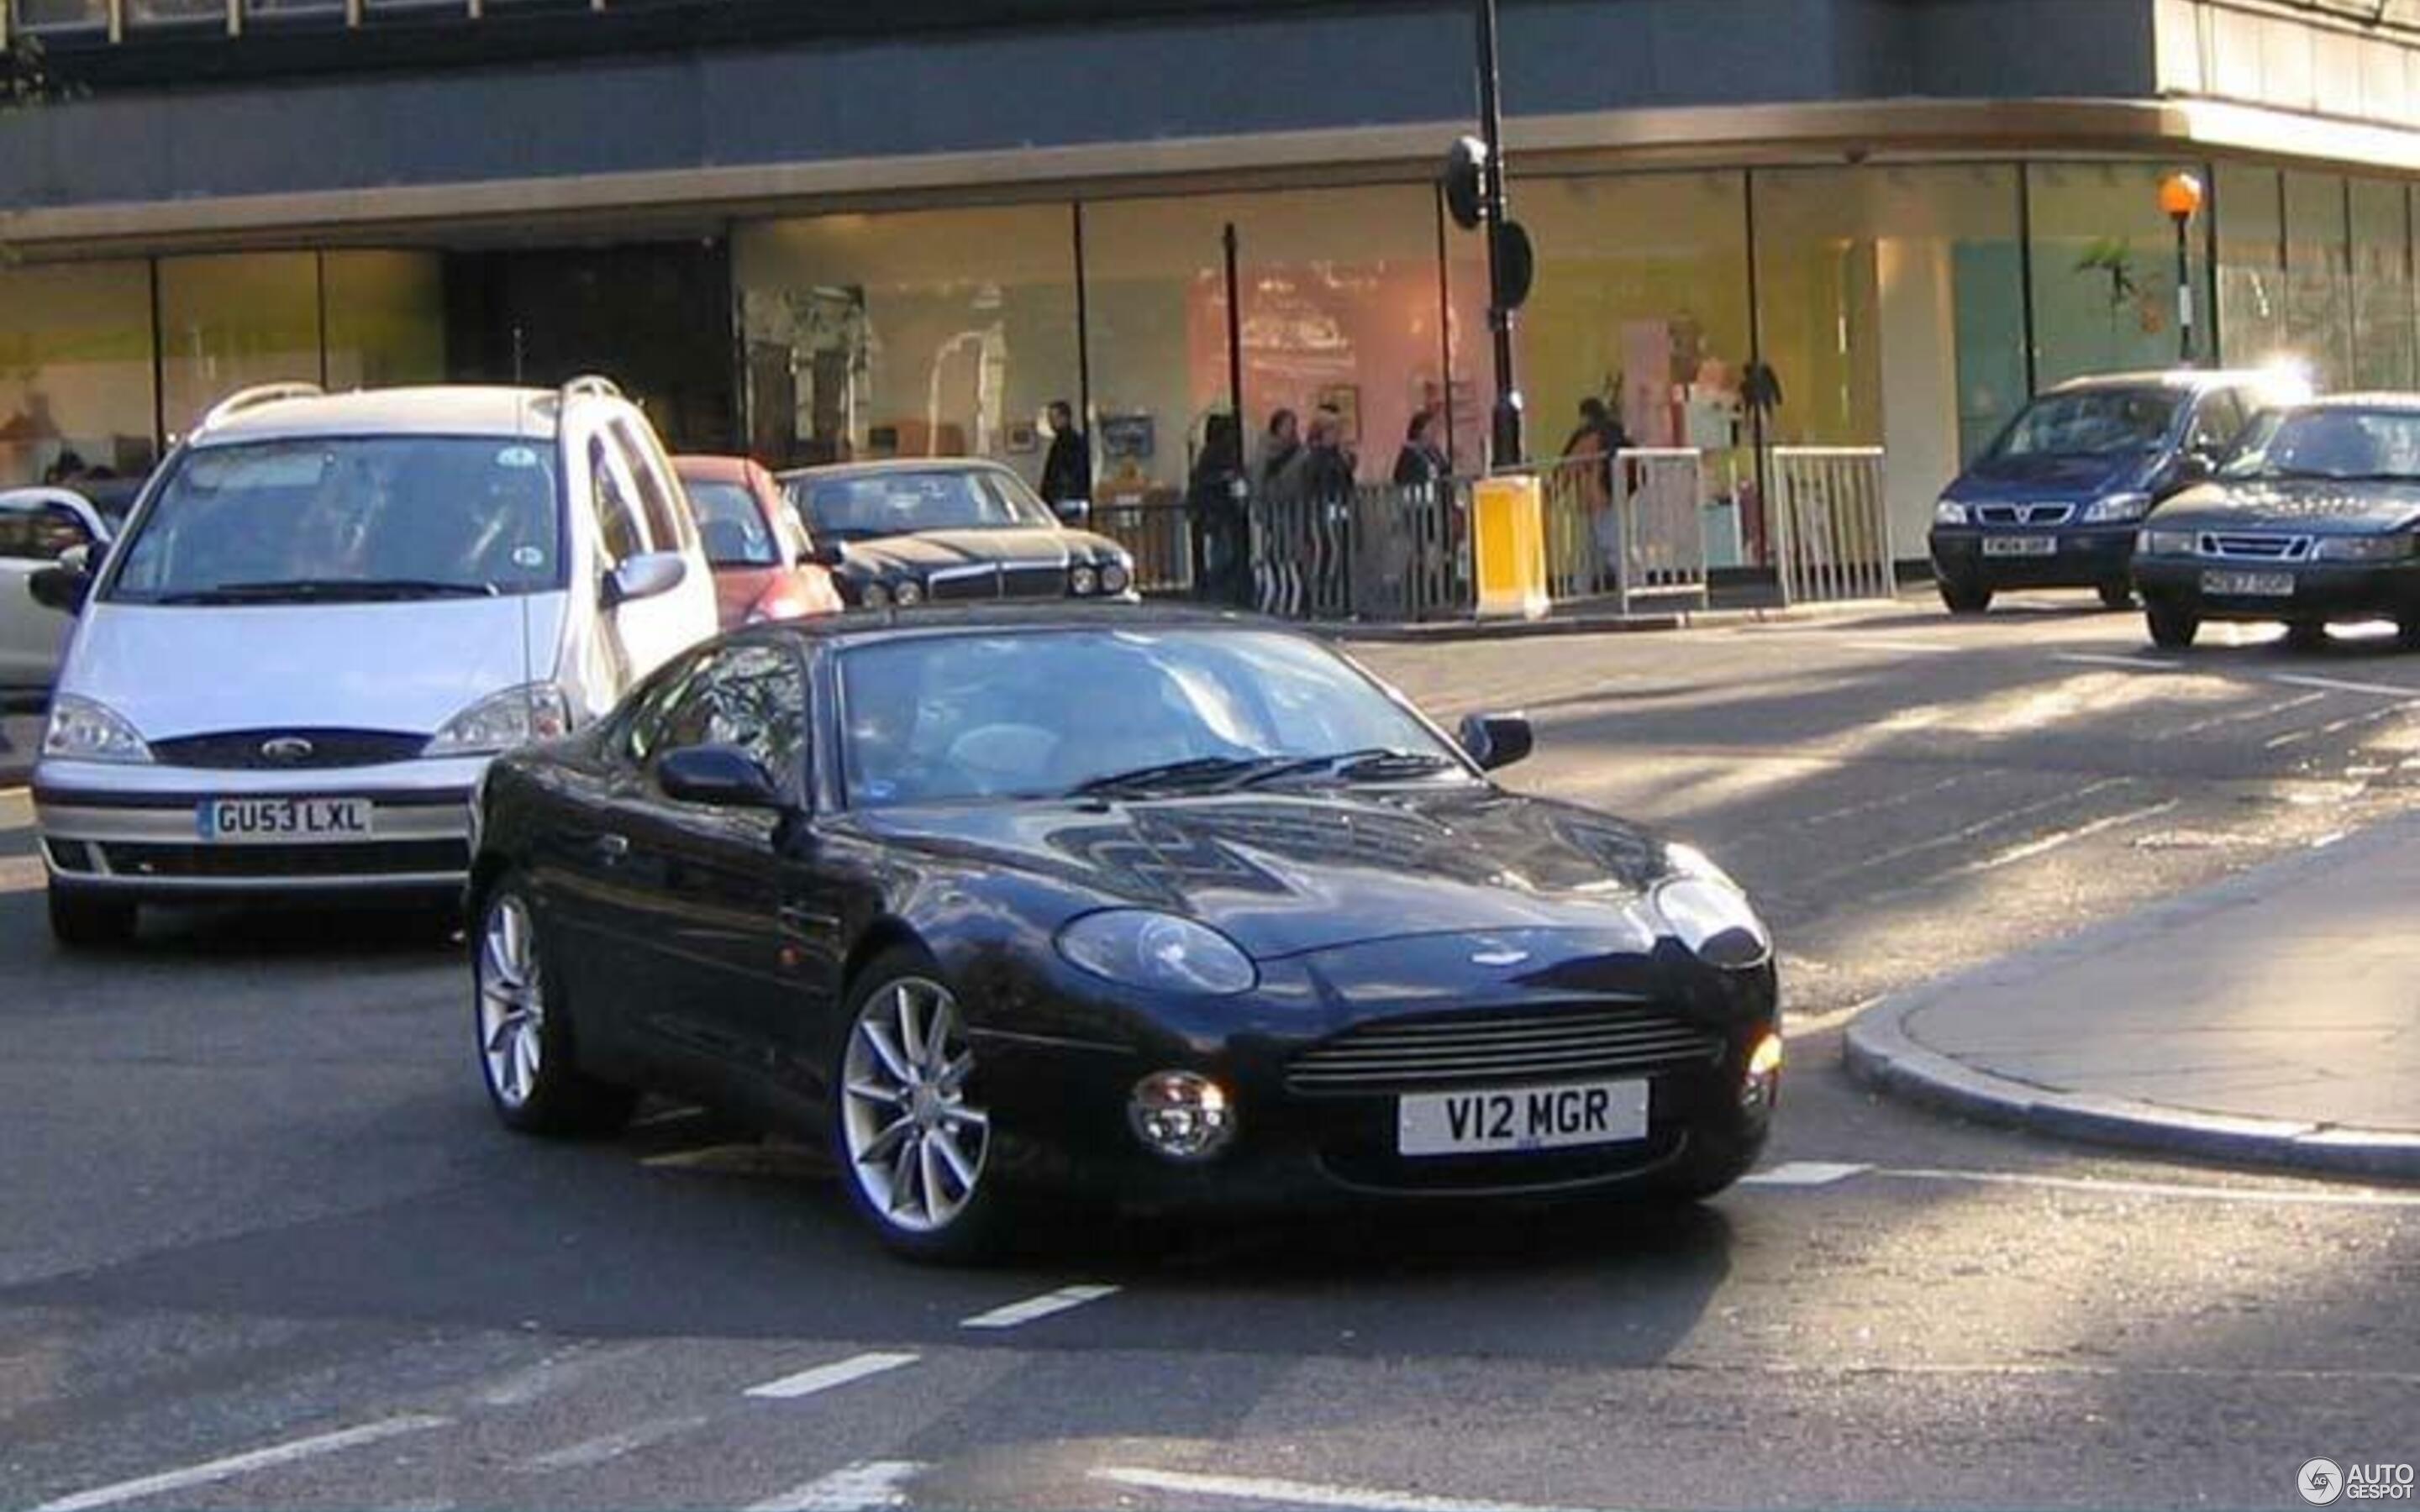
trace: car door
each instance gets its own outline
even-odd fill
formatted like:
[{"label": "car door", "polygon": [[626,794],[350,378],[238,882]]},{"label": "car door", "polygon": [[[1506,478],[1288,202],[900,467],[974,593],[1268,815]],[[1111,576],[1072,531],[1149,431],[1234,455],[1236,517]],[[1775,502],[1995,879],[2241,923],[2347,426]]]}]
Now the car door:
[{"label": "car door", "polygon": [[[600,583],[598,674],[609,695],[616,696],[681,651],[713,634],[712,583],[698,562],[691,562],[683,581],[669,592],[605,606]],[[660,549],[643,506],[639,465],[613,428],[600,425],[587,434],[582,470],[598,529],[598,565],[601,579],[636,557]],[[661,549],[680,550],[676,532]]]},{"label": "car door", "polygon": [[0,689],[46,689],[55,679],[63,651],[73,623],[72,617],[34,600],[29,584],[35,573],[55,564],[62,554],[77,546],[96,549],[101,546],[91,518],[55,495],[31,492],[0,498]]},{"label": "car door", "polygon": [[[764,1082],[775,1070],[800,962],[784,944],[780,851],[789,826],[802,821],[808,712],[804,664],[794,645],[768,636],[727,643],[708,652],[673,705],[641,774],[615,806],[613,832],[623,848],[619,863],[634,910],[627,921],[627,999],[646,1005],[638,1030],[665,1050]],[[750,753],[773,776],[788,805],[785,813],[678,801],[664,793],[658,774],[665,756],[701,744],[730,746]]]},{"label": "car door", "polygon": [[661,615],[664,630],[679,649],[714,636],[721,628],[717,596],[694,515],[676,473],[653,430],[636,411],[625,411],[609,424],[630,465],[630,480],[654,550],[680,556],[688,568],[681,581],[662,598]]}]

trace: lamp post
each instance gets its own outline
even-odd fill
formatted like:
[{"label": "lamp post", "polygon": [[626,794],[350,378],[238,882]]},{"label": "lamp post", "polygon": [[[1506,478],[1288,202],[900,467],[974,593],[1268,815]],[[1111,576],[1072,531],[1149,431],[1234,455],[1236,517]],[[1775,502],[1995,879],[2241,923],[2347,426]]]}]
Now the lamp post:
[{"label": "lamp post", "polygon": [[2194,304],[2190,265],[2188,230],[2204,201],[2204,188],[2198,177],[2187,172],[2177,172],[2164,178],[2159,188],[2160,206],[2174,224],[2181,363],[2190,367],[2195,362]]}]

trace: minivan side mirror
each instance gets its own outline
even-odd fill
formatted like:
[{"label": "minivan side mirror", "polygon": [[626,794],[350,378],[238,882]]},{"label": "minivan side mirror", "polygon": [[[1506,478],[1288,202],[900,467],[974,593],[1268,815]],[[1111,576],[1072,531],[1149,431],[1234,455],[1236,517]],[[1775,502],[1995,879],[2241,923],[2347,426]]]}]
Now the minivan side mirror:
[{"label": "minivan side mirror", "polygon": [[687,560],[678,552],[654,552],[632,556],[612,571],[603,580],[599,601],[609,609],[628,602],[653,597],[671,592],[686,579]]},{"label": "minivan side mirror", "polygon": [[55,563],[38,569],[27,578],[27,591],[39,605],[72,615],[79,614],[87,600],[95,580],[89,566],[89,547],[76,547],[63,553]]},{"label": "minivan side mirror", "polygon": [[1483,770],[1493,771],[1522,762],[1532,753],[1535,744],[1533,727],[1526,716],[1475,714],[1466,717],[1459,729],[1459,740],[1464,748]]},{"label": "minivan side mirror", "polygon": [[657,766],[657,782],[666,796],[677,802],[729,808],[779,810],[786,806],[776,782],[761,763],[740,748],[725,744],[709,744],[675,749],[664,755]]}]

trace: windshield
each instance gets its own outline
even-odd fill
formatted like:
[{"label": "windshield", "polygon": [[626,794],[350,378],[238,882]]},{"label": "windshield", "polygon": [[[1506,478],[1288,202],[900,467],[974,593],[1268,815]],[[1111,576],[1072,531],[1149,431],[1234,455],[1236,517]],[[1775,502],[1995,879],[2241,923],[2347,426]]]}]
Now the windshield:
[{"label": "windshield", "polygon": [[2167,437],[2182,396],[2172,390],[2149,389],[2095,389],[2046,395],[2030,403],[1987,455],[1990,460],[2047,456],[2105,455],[2148,451],[2160,445]]},{"label": "windshield", "polygon": [[1327,770],[1292,770],[1307,759],[1406,752],[1418,761],[1379,768],[1390,776],[1466,775],[1466,768],[1421,722],[1336,655],[1312,642],[1277,632],[1079,630],[924,636],[870,643],[845,650],[840,664],[845,779],[851,804],[865,807],[1066,795],[1125,778],[1125,792],[1199,791],[1205,779],[1238,783],[1259,778],[1323,778]]},{"label": "windshield", "polygon": [[799,479],[789,488],[810,532],[820,538],[862,539],[920,532],[988,528],[1050,528],[1057,523],[1048,509],[1012,473],[990,468],[933,469]]},{"label": "windshield", "polygon": [[703,546],[711,568],[771,567],[781,565],[780,549],[752,491],[737,483],[713,481],[689,481],[685,486],[699,523]]},{"label": "windshield", "polygon": [[506,440],[412,436],[277,440],[197,449],[187,453],[120,551],[109,596],[117,601],[164,603],[261,602],[461,596],[528,593],[557,587],[565,579],[551,445]]},{"label": "windshield", "polygon": [[2268,412],[2257,418],[2221,474],[2228,478],[2420,479],[2420,410],[2362,409],[2328,407]]}]

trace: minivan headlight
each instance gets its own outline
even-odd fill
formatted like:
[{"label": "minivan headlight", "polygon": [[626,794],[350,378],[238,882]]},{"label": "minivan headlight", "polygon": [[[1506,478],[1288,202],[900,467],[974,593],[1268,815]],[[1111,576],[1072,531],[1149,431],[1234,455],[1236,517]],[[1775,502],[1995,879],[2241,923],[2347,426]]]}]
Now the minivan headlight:
[{"label": "minivan headlight", "polygon": [[569,699],[561,686],[548,681],[516,686],[483,698],[446,721],[424,748],[423,756],[430,758],[492,754],[530,743],[555,738],[567,733],[571,726]]},{"label": "minivan headlight", "polygon": [[63,693],[54,697],[40,749],[43,757],[64,760],[128,764],[151,764],[155,759],[149,748],[127,718],[100,702]]},{"label": "minivan headlight", "polygon": [[2402,560],[2415,555],[2415,543],[2420,543],[2420,537],[2408,531],[2391,534],[2320,538],[2316,544],[2313,552],[2314,560],[2341,562],[2368,563]]},{"label": "minivan headlight", "polygon": [[1244,993],[1257,984],[1257,968],[1241,949],[1218,932],[1183,917],[1148,910],[1114,909],[1089,914],[1064,926],[1057,939],[1059,953],[1079,968],[1123,985],[1164,992],[1222,996]]},{"label": "minivan headlight", "polygon": [[1964,502],[1944,499],[1936,502],[1933,519],[1936,525],[1962,526],[1970,523],[1969,508]]},{"label": "minivan headlight", "polygon": [[2124,491],[2107,495],[2088,504],[2083,513],[2082,522],[2087,524],[2105,524],[2129,522],[2140,519],[2149,512],[2151,501],[2148,494],[2140,491]]}]

